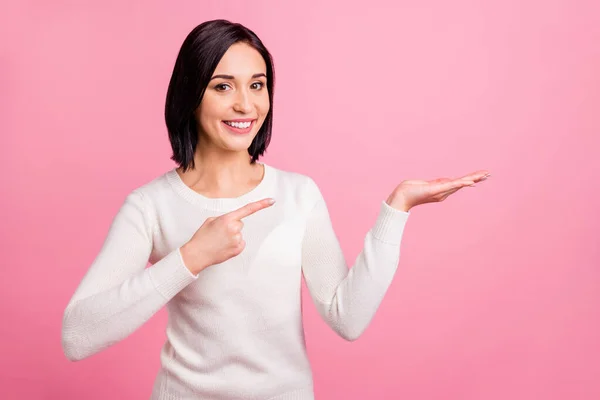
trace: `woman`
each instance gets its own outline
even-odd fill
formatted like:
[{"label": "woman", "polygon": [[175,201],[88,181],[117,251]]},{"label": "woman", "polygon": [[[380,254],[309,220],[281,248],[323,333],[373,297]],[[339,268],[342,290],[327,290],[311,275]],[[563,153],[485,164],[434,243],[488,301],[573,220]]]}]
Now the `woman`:
[{"label": "woman", "polygon": [[372,319],[397,269],[402,234],[411,208],[419,204],[441,201],[461,188],[485,179],[485,170],[455,180],[403,181],[380,206],[378,217],[364,239],[364,247],[350,271],[331,224],[326,203],[316,183],[307,176],[257,162],[269,144],[272,126],[274,74],[271,56],[256,34],[241,25],[219,20],[202,23],[187,36],[177,57],[166,100],[166,122],[177,167],[129,193],[114,219],[101,250],[78,287],[64,313],[62,341],[67,358],[79,361],[127,337],[166,304],[169,315],[167,338],[161,352],[161,368],[153,388],[152,399],[314,399],[310,365],[306,355],[301,316],[301,276],[305,278],[311,296],[323,319],[341,336],[349,341],[358,338]]}]

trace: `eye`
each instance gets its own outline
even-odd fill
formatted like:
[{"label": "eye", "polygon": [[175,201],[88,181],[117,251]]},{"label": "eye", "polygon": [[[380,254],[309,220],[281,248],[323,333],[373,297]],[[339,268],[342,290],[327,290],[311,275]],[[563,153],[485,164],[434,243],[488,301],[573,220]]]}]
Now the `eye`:
[{"label": "eye", "polygon": [[223,91],[227,90],[224,88],[230,87],[229,85],[225,83],[221,83],[214,86],[214,88],[218,91]]},{"label": "eye", "polygon": [[[254,89],[258,89],[259,90],[264,88],[265,84],[263,82],[259,81],[260,82],[254,82],[252,85]],[[258,87],[254,86],[257,85],[258,85]]]}]

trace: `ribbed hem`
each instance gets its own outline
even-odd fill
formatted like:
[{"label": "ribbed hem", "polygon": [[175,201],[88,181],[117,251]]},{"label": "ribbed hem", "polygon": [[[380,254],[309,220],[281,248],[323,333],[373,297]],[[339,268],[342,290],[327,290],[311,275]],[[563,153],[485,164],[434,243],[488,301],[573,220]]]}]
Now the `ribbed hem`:
[{"label": "ribbed hem", "polygon": [[177,248],[148,269],[151,278],[157,291],[164,297],[169,300],[189,284],[197,279],[198,275],[193,275],[185,265],[178,247]]},{"label": "ribbed hem", "polygon": [[[314,391],[312,385],[307,386],[307,387],[294,390],[272,397],[265,400],[315,400]],[[151,400],[191,400],[189,396],[184,397],[177,395],[168,393],[162,390],[158,390],[153,392],[151,396]],[[247,399],[255,399],[255,396],[249,395]]]},{"label": "ribbed hem", "polygon": [[393,208],[384,201],[382,201],[377,219],[371,231],[374,237],[383,242],[398,245],[402,238],[404,229],[410,213]]},{"label": "ribbed hem", "polygon": [[314,400],[314,392],[312,386],[309,386],[295,390],[273,397],[272,397],[267,400]]}]

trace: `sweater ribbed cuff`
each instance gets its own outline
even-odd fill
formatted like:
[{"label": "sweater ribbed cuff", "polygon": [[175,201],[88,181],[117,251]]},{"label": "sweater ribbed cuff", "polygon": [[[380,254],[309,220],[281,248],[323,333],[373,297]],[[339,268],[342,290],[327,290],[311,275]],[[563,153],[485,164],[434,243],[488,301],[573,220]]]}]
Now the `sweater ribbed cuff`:
[{"label": "sweater ribbed cuff", "polygon": [[149,268],[149,273],[156,289],[164,297],[169,300],[189,284],[197,279],[198,275],[193,275],[185,265],[178,247],[158,262]]},{"label": "sweater ribbed cuff", "polygon": [[373,236],[379,240],[390,244],[399,245],[403,234],[404,229],[410,213],[393,208],[384,201],[381,202],[380,210],[375,223],[371,231]]}]

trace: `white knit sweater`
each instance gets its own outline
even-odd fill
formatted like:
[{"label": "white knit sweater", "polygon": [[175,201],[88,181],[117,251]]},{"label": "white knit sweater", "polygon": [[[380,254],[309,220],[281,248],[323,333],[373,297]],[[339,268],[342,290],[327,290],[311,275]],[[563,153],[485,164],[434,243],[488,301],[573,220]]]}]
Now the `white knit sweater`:
[{"label": "white knit sweater", "polygon": [[[314,398],[311,368],[307,359],[301,315],[301,277],[305,278],[310,294],[320,314],[330,327],[347,340],[355,340],[368,326],[393,278],[398,265],[401,240],[409,212],[394,209],[382,200],[377,218],[365,237],[364,247],[350,270],[332,226],[325,201],[315,181],[302,174],[281,170],[264,163],[265,173],[260,185],[238,198],[208,198],[187,187],[173,169],[134,190],[128,195],[113,221],[103,246],[76,290],[64,313],[62,339],[65,354],[71,361],[84,359],[127,337],[166,304],[169,316],[165,342],[160,354],[161,366],[153,388],[152,400],[209,399],[306,400]],[[195,276],[185,267],[179,250],[208,217],[221,215],[251,202],[269,197],[276,198],[276,204],[244,218],[242,233],[246,246],[242,253],[220,264],[210,266]]]}]

